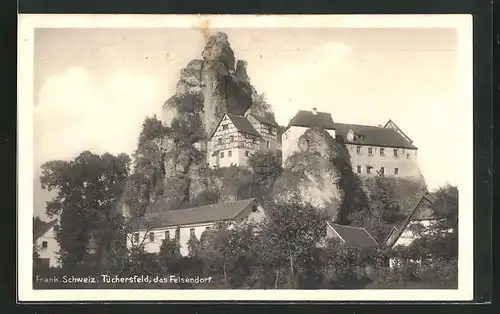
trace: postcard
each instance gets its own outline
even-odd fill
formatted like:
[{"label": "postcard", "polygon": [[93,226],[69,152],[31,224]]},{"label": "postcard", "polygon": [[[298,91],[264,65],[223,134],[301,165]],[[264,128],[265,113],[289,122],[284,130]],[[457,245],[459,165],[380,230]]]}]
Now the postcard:
[{"label": "postcard", "polygon": [[18,297],[20,301],[174,301],[249,300],[270,301],[346,301],[471,300],[473,291],[472,34],[471,15],[246,15],[19,15],[18,203]]}]

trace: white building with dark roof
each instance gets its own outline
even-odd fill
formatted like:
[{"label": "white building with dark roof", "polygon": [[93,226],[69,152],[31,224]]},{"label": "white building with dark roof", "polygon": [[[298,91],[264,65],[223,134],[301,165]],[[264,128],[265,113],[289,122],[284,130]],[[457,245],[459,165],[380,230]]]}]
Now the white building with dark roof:
[{"label": "white building with dark roof", "polygon": [[59,254],[60,246],[56,239],[55,231],[58,226],[57,218],[53,220],[45,223],[41,226],[35,230],[33,241],[35,246],[36,246],[39,257],[38,260],[41,266],[53,268],[61,266],[59,260]]},{"label": "white building with dark roof", "polygon": [[417,147],[413,145],[413,141],[390,119],[384,126],[373,126],[338,123],[334,122],[330,114],[314,110],[310,111],[299,110],[282,134],[282,149],[283,161],[299,150],[298,144],[300,136],[304,134],[306,130],[312,127],[319,127],[324,129],[337,141],[345,144],[350,154],[353,171],[362,176],[372,176],[380,172],[387,176],[396,176],[410,178],[420,178],[421,174],[417,159]]},{"label": "white building with dark roof", "polygon": [[179,240],[181,254],[185,256],[189,254],[188,242],[193,237],[199,239],[205,230],[211,229],[218,223],[225,222],[231,225],[252,221],[256,223],[261,221],[266,215],[263,208],[254,198],[232,202],[216,204],[162,212],[141,217],[131,222],[133,233],[129,234],[127,244],[129,248],[135,246],[143,245],[147,253],[159,253],[162,243],[165,238]]},{"label": "white building with dark roof", "polygon": [[228,167],[232,165],[239,166],[245,166],[248,158],[252,154],[257,151],[274,151],[278,149],[277,132],[277,124],[247,112],[244,116],[242,116],[226,113],[220,120],[216,127],[211,134],[207,143],[207,162],[212,167]]}]

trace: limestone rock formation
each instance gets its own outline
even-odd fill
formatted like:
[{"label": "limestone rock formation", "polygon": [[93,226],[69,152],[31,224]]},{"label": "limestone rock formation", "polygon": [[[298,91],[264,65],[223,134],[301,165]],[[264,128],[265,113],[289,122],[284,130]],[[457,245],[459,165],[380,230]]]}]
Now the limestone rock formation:
[{"label": "limestone rock formation", "polygon": [[204,62],[202,78],[203,84],[205,120],[205,127],[208,135],[215,127],[215,125],[225,112],[241,115],[252,106],[252,88],[246,74],[246,62],[238,62],[236,72],[234,67],[235,60],[234,53],[230,45],[226,34],[218,32],[207,39],[206,45],[202,53]]},{"label": "limestone rock formation", "polygon": [[299,139],[299,147],[301,151],[290,156],[286,161],[284,165],[284,175],[276,182],[273,193],[274,199],[284,202],[291,197],[295,196],[302,200],[311,204],[316,207],[325,209],[333,219],[338,213],[346,192],[342,188],[341,181],[344,174],[342,170],[339,166],[348,161],[349,156],[344,153],[345,148],[334,140],[326,131],[312,128],[306,131]]}]

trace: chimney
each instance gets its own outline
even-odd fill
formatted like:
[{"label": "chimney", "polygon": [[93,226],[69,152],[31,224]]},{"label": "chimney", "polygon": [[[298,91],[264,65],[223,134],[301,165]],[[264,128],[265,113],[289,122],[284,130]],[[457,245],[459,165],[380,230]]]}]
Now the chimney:
[{"label": "chimney", "polygon": [[312,113],[315,115],[317,115],[317,108],[313,107],[315,108],[312,108]]},{"label": "chimney", "polygon": [[354,140],[354,134],[353,130],[349,130],[346,136],[346,140],[349,142],[353,142]]}]

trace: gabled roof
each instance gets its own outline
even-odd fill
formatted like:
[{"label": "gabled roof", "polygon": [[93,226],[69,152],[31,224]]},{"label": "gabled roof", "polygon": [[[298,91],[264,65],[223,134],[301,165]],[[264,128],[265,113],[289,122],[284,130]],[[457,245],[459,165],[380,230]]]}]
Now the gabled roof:
[{"label": "gabled roof", "polygon": [[398,228],[393,224],[382,224],[384,225],[379,225],[374,227],[371,233],[371,234],[375,239],[378,243],[383,243],[387,242],[388,239],[391,234],[398,231]]},{"label": "gabled roof", "polygon": [[250,206],[256,205],[257,201],[253,198],[249,199],[232,202],[216,204],[196,207],[162,212],[141,217],[131,222],[132,228],[136,230],[141,230],[194,224],[203,223],[233,220],[246,209]]},{"label": "gabled roof", "polygon": [[256,119],[258,121],[262,123],[267,124],[274,126],[278,126],[278,124],[270,119],[265,118],[252,113],[248,114],[250,115]]},{"label": "gabled roof", "polygon": [[45,224],[34,230],[34,240],[36,240],[46,234],[51,228],[57,224],[57,219],[55,219],[53,220],[45,223]]},{"label": "gabled roof", "polygon": [[353,227],[354,226],[341,225],[333,223],[327,223],[341,238],[346,244],[356,247],[361,248],[373,248],[378,246],[377,241],[369,234],[365,228]]},{"label": "gabled roof", "polygon": [[228,113],[226,113],[219,121],[210,136],[210,140],[212,138],[223,120],[225,116],[227,116],[233,124],[238,131],[248,134],[253,135],[260,137],[261,136],[253,126],[245,117]]},{"label": "gabled roof", "polygon": [[[403,222],[397,229],[397,233],[395,237],[393,238],[392,243],[387,243],[388,246],[393,246],[397,241],[404,231],[410,222],[414,220],[415,216],[418,216],[418,208],[419,210],[421,204],[425,201],[429,202],[431,204],[433,203],[433,199],[429,194],[428,192],[424,192],[421,197],[417,200],[412,210],[405,220]],[[422,217],[418,217],[419,220]]]},{"label": "gabled roof", "polygon": [[315,114],[311,111],[299,110],[295,116],[292,119],[288,125],[283,132],[287,131],[291,126],[306,127],[310,128],[313,127],[319,127],[325,129],[335,129],[335,125],[332,118],[330,113],[324,112],[319,112],[319,111]]},{"label": "gabled roof", "polygon": [[408,141],[412,144],[413,142],[413,140],[402,131],[396,124],[392,119],[389,119],[387,123],[384,126],[384,128],[392,128],[396,130],[398,132]]},{"label": "gabled roof", "polygon": [[[391,128],[380,127],[363,125],[334,123],[337,139],[341,138],[343,142],[350,144],[367,145],[398,148],[417,149],[413,144],[406,139],[395,130]],[[347,134],[351,129],[355,136],[354,141],[347,141]]]}]

